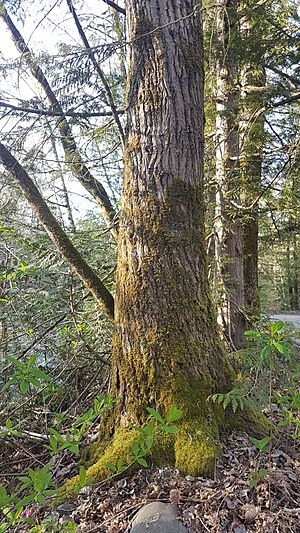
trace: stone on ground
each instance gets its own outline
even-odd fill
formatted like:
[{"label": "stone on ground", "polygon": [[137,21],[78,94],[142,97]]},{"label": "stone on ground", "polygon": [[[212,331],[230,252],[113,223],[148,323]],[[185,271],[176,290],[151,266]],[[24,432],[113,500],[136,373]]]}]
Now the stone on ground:
[{"label": "stone on ground", "polygon": [[160,502],[152,502],[141,508],[134,519],[129,533],[187,533],[188,531],[177,518],[174,509],[171,504],[168,504]]}]

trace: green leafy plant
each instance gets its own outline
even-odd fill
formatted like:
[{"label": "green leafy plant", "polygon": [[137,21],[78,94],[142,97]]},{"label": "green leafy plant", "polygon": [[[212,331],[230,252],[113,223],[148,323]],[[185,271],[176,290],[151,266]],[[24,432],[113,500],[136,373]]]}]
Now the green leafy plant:
[{"label": "green leafy plant", "polygon": [[265,436],[264,438],[260,439],[260,440],[253,437],[250,437],[250,440],[253,445],[261,452],[265,452],[269,451],[269,446],[271,438],[270,436]]},{"label": "green leafy plant", "polygon": [[129,465],[129,464],[136,463],[144,467],[148,466],[146,457],[150,455],[155,439],[158,435],[163,433],[172,434],[176,434],[176,427],[173,423],[181,418],[182,414],[181,411],[172,405],[165,420],[160,413],[153,408],[149,407],[147,409],[150,416],[148,422],[143,426],[132,426],[132,429],[138,433],[138,437],[131,447],[131,453],[129,456],[129,462],[127,465],[123,459],[119,459],[116,464],[111,463],[107,463],[106,467],[114,473],[112,474],[118,474],[123,472]]},{"label": "green leafy plant", "polygon": [[281,406],[282,410],[282,419],[278,422],[278,427],[285,427],[289,426],[294,428],[294,439],[298,441],[300,440],[300,392],[291,387],[287,389],[288,394],[282,396],[280,393],[276,393],[275,397],[275,401]]},{"label": "green leafy plant", "polygon": [[290,361],[291,357],[291,346],[286,337],[285,330],[285,325],[283,321],[278,321],[269,325],[266,331],[260,330],[262,331],[251,330],[245,332],[245,336],[255,341],[256,343],[261,345],[260,356],[259,362],[261,367],[274,365],[274,355],[280,354],[286,361]]},{"label": "green leafy plant", "polygon": [[257,471],[252,471],[248,473],[248,479],[249,485],[251,488],[255,488],[259,482],[260,481],[265,478],[268,474],[268,472],[266,469],[262,468]]},{"label": "green leafy plant", "polygon": [[20,476],[19,480],[23,483],[17,492],[17,495],[25,491],[30,493],[20,499],[15,505],[16,509],[22,508],[27,505],[33,502],[40,504],[45,503],[45,497],[56,493],[56,491],[52,489],[49,489],[49,487],[53,486],[52,478],[52,474],[50,470],[51,466],[52,465],[48,464],[41,468],[38,468],[34,470],[29,467],[27,476]]},{"label": "green leafy plant", "polygon": [[16,358],[10,355],[6,356],[6,360],[11,362],[16,368],[15,372],[11,374],[7,382],[3,385],[2,390],[3,391],[7,390],[12,384],[17,384],[21,393],[25,394],[29,392],[31,386],[38,388],[42,386],[43,382],[50,382],[51,378],[43,371],[37,367],[36,363],[37,355],[32,355],[29,359],[27,363],[22,363]]},{"label": "green leafy plant", "polygon": [[[79,447],[83,437],[86,432],[100,415],[106,410],[111,409],[121,398],[114,398],[109,395],[105,396],[99,396],[94,400],[93,407],[81,415],[75,420],[70,428],[66,429],[64,434],[59,433],[55,428],[49,428],[49,444],[44,446],[50,450],[52,454],[57,454],[66,449],[77,456],[79,456]],[[59,417],[58,422],[60,427],[64,420],[64,417]]]},{"label": "green leafy plant", "polygon": [[15,428],[14,428],[11,420],[9,419],[8,418],[5,422],[5,426],[4,427],[0,429],[0,439],[3,438],[10,436],[13,437],[19,437],[21,436],[21,432]]}]

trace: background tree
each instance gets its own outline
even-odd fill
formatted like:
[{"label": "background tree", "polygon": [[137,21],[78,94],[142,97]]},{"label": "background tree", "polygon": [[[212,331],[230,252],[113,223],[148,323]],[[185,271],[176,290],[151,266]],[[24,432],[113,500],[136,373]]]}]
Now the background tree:
[{"label": "background tree", "polygon": [[238,84],[238,69],[236,49],[238,45],[237,10],[237,2],[231,0],[222,2],[217,10],[216,81],[216,129],[215,133],[216,153],[216,202],[215,225],[215,252],[216,276],[221,286],[221,303],[219,307],[219,320],[227,340],[232,349],[237,349],[242,346],[244,339],[245,320],[244,315],[244,286],[242,232],[239,216],[238,208],[240,201],[239,145],[238,126],[238,107],[239,103]]}]

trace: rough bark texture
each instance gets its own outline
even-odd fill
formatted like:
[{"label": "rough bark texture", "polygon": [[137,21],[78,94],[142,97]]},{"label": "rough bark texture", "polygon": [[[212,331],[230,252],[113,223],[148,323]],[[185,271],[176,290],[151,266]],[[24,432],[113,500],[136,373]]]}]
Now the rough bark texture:
[{"label": "rough bark texture", "polygon": [[[250,326],[258,317],[260,307],[259,300],[258,275],[258,205],[256,201],[261,191],[261,177],[263,150],[265,137],[264,128],[264,116],[261,112],[265,102],[265,95],[262,89],[265,87],[266,79],[265,71],[263,66],[264,60],[262,51],[257,44],[257,48],[248,54],[252,62],[243,66],[241,73],[241,97],[240,142],[241,195],[243,207],[254,205],[255,206],[244,214],[242,227],[243,239],[244,276],[245,312]],[[244,40],[248,39],[251,34],[253,24],[250,19],[248,10],[248,16],[241,20],[241,34]]]},{"label": "rough bark texture", "polygon": [[56,247],[67,262],[74,270],[99,303],[104,306],[108,313],[113,317],[114,311],[114,300],[111,294],[97,275],[82,257],[53,215],[34,183],[25,170],[3,144],[0,143],[0,160],[19,187],[33,210],[34,210],[47,233]]},{"label": "rough bark texture", "polygon": [[56,123],[60,136],[62,145],[64,150],[66,163],[85,189],[90,193],[101,208],[103,218],[107,224],[111,229],[112,234],[117,238],[117,225],[116,214],[108,196],[104,188],[100,182],[94,178],[81,156],[71,129],[61,106],[42,70],[31,52],[22,36],[14,24],[3,4],[1,5],[0,16],[5,23],[11,35],[13,42],[25,60],[32,74],[44,92],[53,110],[60,114],[56,119]]},{"label": "rough bark texture", "polygon": [[240,220],[238,219],[239,213],[233,204],[240,204],[238,118],[237,120],[238,108],[237,75],[234,51],[236,45],[237,23],[237,0],[223,0],[217,10],[217,20],[218,42],[216,74],[217,81],[216,150],[216,180],[217,184],[216,203],[215,232],[216,239],[215,246],[217,277],[221,295],[218,317],[226,338],[232,348],[240,348],[245,340],[243,334],[245,329],[244,306],[243,262],[242,232]]},{"label": "rough bark texture", "polygon": [[192,474],[211,471],[218,451],[218,429],[223,415],[205,399],[215,391],[224,391],[230,386],[231,371],[222,349],[210,300],[207,274],[204,229],[203,182],[203,93],[202,27],[199,9],[194,9],[198,2],[191,0],[128,0],[126,4],[128,31],[127,41],[131,42],[128,87],[128,138],[119,243],[112,383],[114,394],[122,397],[114,423],[115,436],[112,444],[89,472],[94,478],[103,475],[103,465],[128,444],[128,433],[125,428],[127,423],[144,421],[147,406],[153,406],[164,415],[172,403],[184,412],[174,442],[166,451],[165,460],[175,463],[182,471]]}]

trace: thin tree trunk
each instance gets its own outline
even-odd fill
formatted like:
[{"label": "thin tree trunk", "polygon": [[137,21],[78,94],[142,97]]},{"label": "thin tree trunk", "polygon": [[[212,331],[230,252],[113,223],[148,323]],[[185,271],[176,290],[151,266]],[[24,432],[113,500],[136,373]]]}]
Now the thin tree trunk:
[{"label": "thin tree trunk", "polygon": [[234,51],[236,46],[237,4],[236,0],[223,0],[217,10],[217,20],[218,42],[216,73],[217,83],[216,150],[216,178],[217,186],[216,201],[215,234],[216,240],[215,244],[216,264],[218,282],[221,289],[221,301],[219,305],[219,322],[223,329],[225,337],[232,348],[237,349],[242,346],[244,339],[243,333],[245,328],[244,305],[243,258],[241,225],[238,219],[239,214],[233,204],[239,204],[240,200],[238,120],[237,68],[235,64]]},{"label": "thin tree trunk", "polygon": [[47,120],[46,122],[47,126],[50,132],[50,140],[53,152],[57,161],[59,169],[59,174],[61,182],[63,199],[64,199],[65,207],[67,211],[67,215],[70,229],[71,229],[72,233],[76,233],[76,228],[74,220],[68,192],[65,181],[63,169],[61,163],[60,163],[56,145],[55,137],[53,132],[51,126]]},{"label": "thin tree trunk", "polygon": [[291,307],[295,310],[299,310],[299,283],[298,262],[298,252],[297,241],[297,237],[296,233],[294,233],[293,238],[293,307]]},{"label": "thin tree trunk", "polygon": [[[251,205],[259,196],[261,189],[261,179],[263,150],[265,137],[264,130],[264,114],[260,112],[265,103],[265,93],[264,89],[266,82],[266,77],[263,65],[264,61],[263,55],[258,41],[256,48],[249,53],[249,63],[242,68],[240,80],[241,86],[240,140],[241,199],[244,207]],[[260,310],[258,280],[258,202],[244,217],[242,226],[243,234],[244,278],[245,310],[249,326],[258,319]],[[241,21],[241,35],[245,42],[252,33],[251,10],[249,6],[247,14]],[[250,92],[247,87],[251,88]]]},{"label": "thin tree trunk", "polygon": [[[293,290],[291,274],[290,250],[290,248],[289,239],[288,241],[286,251],[286,256],[287,266],[286,270],[287,274],[287,291],[283,290],[283,291],[285,298],[284,298],[287,304],[287,305],[288,310],[293,308]],[[284,289],[284,284],[283,287]]]},{"label": "thin tree trunk", "polygon": [[0,15],[7,27],[15,45],[25,60],[32,74],[35,78],[45,94],[53,110],[59,112],[60,116],[56,118],[57,127],[59,131],[62,144],[64,150],[66,163],[85,189],[91,194],[101,208],[103,218],[110,228],[112,233],[116,239],[118,234],[117,227],[116,214],[108,196],[102,184],[94,178],[83,160],[76,144],[76,142],[62,108],[57,98],[49,84],[44,74],[20,33],[17,29],[4,6],[1,6]]},{"label": "thin tree trunk", "polygon": [[1,142],[0,145],[0,160],[6,169],[15,181],[46,231],[53,243],[62,255],[66,261],[74,270],[99,303],[104,306],[107,312],[112,316],[114,315],[114,301],[113,297],[97,275],[82,257],[53,215],[36,186],[22,166],[7,149]]}]

